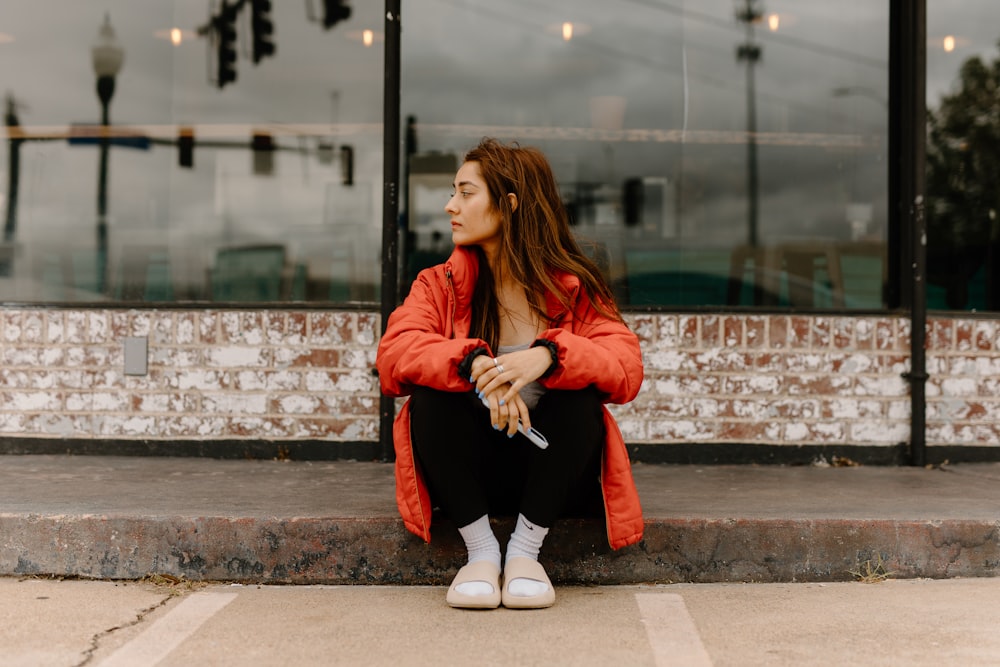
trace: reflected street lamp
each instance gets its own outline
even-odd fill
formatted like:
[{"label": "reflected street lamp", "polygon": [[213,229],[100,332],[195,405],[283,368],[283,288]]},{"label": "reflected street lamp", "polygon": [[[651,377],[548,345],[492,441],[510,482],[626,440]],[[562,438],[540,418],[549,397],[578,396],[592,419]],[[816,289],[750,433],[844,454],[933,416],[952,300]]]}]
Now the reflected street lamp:
[{"label": "reflected street lamp", "polygon": [[99,173],[97,203],[97,269],[98,291],[103,293],[105,286],[108,242],[107,233],[107,185],[109,150],[109,105],[115,89],[115,79],[123,64],[124,52],[118,41],[113,27],[110,22],[110,15],[106,14],[95,43],[91,50],[93,67],[96,77],[96,91],[102,107],[101,125]]}]

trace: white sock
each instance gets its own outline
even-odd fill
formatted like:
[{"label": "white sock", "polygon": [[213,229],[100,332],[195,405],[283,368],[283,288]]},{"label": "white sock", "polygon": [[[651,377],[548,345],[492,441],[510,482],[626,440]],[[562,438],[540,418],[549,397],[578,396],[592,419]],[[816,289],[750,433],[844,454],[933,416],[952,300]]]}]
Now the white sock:
[{"label": "white sock", "polygon": [[514,578],[508,585],[507,589],[510,594],[517,597],[533,597],[544,593],[548,588],[546,583],[532,579],[524,578]]},{"label": "white sock", "polygon": [[506,556],[508,560],[513,557],[525,557],[537,560],[540,549],[550,529],[534,524],[526,519],[523,514],[519,514],[514,531],[508,544]]},{"label": "white sock", "polygon": [[[523,514],[519,514],[515,529],[508,544],[506,556],[507,560],[516,557],[526,557],[536,561],[540,550],[549,529],[535,524],[526,519]],[[512,580],[507,584],[507,589],[510,594],[521,597],[532,597],[545,592],[549,586],[544,582],[532,579],[519,577]]]},{"label": "white sock", "polygon": [[[488,515],[484,515],[477,520],[459,529],[468,551],[468,563],[484,560],[492,562],[500,569],[501,560],[499,544],[491,527]],[[462,583],[456,586],[456,591],[465,595],[488,595],[494,592],[492,583],[484,581],[474,581]]]}]

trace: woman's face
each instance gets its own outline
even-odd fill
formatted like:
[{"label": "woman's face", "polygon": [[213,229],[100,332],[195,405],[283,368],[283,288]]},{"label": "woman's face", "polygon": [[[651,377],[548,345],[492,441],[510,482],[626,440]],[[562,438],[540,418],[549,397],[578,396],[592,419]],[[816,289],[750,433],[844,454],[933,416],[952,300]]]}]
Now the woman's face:
[{"label": "woman's face", "polygon": [[453,186],[454,191],[444,210],[451,216],[452,241],[457,246],[479,245],[490,257],[495,250],[499,240],[501,217],[492,204],[486,185],[481,175],[479,162],[465,162],[457,172]]}]

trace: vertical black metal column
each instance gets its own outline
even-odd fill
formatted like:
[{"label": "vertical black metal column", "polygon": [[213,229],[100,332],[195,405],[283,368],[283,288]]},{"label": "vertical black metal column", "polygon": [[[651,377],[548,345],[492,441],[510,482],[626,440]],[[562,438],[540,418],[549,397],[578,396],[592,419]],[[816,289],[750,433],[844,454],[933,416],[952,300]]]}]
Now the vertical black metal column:
[{"label": "vertical black metal column", "polygon": [[[398,263],[399,229],[398,225],[400,178],[400,89],[401,51],[400,0],[385,0],[384,109],[383,114],[383,207],[381,283],[381,334],[385,331],[387,320],[397,304],[399,290],[398,281]],[[394,459],[392,428],[395,415],[395,403],[393,398],[380,396],[380,442],[383,461],[390,461]]]},{"label": "vertical black metal column", "polygon": [[922,467],[926,462],[926,383],[927,379],[925,346],[927,318],[926,303],[926,251],[927,237],[925,213],[926,125],[926,0],[892,0],[890,7],[890,153],[894,158],[890,168],[890,200],[893,204],[894,232],[890,232],[890,249],[898,249],[899,305],[909,308],[911,328],[910,371],[904,375],[911,387],[911,433],[909,464]]}]

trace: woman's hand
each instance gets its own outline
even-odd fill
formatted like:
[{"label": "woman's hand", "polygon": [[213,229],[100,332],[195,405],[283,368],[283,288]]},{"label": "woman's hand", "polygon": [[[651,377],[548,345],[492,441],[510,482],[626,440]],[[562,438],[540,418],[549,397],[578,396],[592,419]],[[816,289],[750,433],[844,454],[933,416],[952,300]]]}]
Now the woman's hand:
[{"label": "woman's hand", "polygon": [[[505,382],[511,386],[501,397],[504,401],[509,400],[523,388],[541,377],[549,367],[552,361],[550,351],[545,346],[539,346],[518,351],[496,357],[495,362],[497,373],[491,377],[487,377],[487,382],[479,387],[486,395],[497,389]],[[489,358],[485,358],[484,362],[494,363]]]},{"label": "woman's hand", "polygon": [[530,421],[528,408],[518,393],[510,401],[501,401],[500,396],[508,386],[504,386],[488,395],[482,395],[490,411],[490,419],[495,429],[507,432],[508,437],[512,437],[518,432],[518,421],[524,424],[525,429],[530,428]]},{"label": "woman's hand", "polygon": [[520,396],[520,390],[543,375],[551,364],[551,353],[543,346],[535,347],[506,354],[493,358],[483,355],[476,357],[472,365],[472,380],[481,396],[486,397],[490,406],[492,423],[502,429],[506,427],[509,434],[516,432],[518,416],[526,429],[530,428],[530,420],[527,408]]}]

